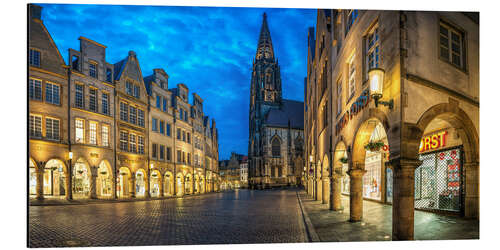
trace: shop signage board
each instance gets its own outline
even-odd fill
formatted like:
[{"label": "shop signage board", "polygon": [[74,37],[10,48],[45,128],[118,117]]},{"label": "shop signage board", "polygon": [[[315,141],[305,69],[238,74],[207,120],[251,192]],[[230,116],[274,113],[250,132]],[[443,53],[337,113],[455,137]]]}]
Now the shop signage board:
[{"label": "shop signage board", "polygon": [[440,132],[435,133],[423,137],[420,144],[419,153],[426,152],[431,150],[435,150],[446,146],[446,141],[447,131],[442,131]]},{"label": "shop signage board", "polygon": [[362,93],[350,107],[342,116],[339,121],[336,125],[336,133],[334,134],[338,135],[341,131],[348,123],[351,120],[360,112],[366,107],[368,106],[370,99],[370,93],[368,89],[365,89]]}]

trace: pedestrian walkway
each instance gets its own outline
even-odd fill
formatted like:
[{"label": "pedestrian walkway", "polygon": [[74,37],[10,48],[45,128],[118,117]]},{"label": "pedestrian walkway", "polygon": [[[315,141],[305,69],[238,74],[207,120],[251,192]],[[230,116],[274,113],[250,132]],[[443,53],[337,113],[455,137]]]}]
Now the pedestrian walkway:
[{"label": "pedestrian walkway", "polygon": [[[322,242],[341,242],[364,241],[390,241],[392,237],[392,206],[371,201],[363,201],[363,220],[360,222],[349,222],[349,196],[342,196],[343,211],[333,211],[329,210],[328,204],[321,204],[321,201],[315,201],[308,195],[304,191],[300,191],[299,194],[302,204],[314,228],[314,230]],[[415,240],[441,240],[464,239],[479,239],[479,221],[475,220],[420,211],[415,211],[415,227],[414,236]]]}]

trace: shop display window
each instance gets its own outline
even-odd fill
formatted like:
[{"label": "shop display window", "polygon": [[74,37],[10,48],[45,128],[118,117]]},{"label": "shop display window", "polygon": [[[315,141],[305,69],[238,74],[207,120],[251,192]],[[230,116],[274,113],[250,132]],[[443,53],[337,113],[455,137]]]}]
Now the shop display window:
[{"label": "shop display window", "polygon": [[393,173],[392,169],[388,168],[386,170],[386,202],[391,203],[393,202]]},{"label": "shop display window", "polygon": [[380,152],[369,152],[368,150],[366,157],[365,164],[365,168],[366,172],[363,177],[363,197],[366,198],[380,200],[381,198],[381,190],[380,186],[381,182],[381,176],[382,160]]},{"label": "shop display window", "polygon": [[343,194],[345,194],[349,195],[350,193],[350,178],[348,174],[347,175],[348,168],[348,164],[342,164],[342,173],[341,186],[341,190]]},{"label": "shop display window", "polygon": [[[36,175],[36,171],[34,167],[30,167],[29,170],[29,191],[30,195],[36,195],[36,182],[37,184]],[[32,164],[31,161],[30,164]]]}]

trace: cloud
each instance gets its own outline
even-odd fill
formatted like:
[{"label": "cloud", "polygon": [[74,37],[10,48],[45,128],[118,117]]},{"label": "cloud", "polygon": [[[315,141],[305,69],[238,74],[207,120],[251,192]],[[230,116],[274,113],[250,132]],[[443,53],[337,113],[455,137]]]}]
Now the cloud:
[{"label": "cloud", "polygon": [[84,36],[107,46],[106,60],[112,64],[124,58],[129,50],[134,50],[137,54],[144,76],[151,75],[154,68],[163,68],[170,76],[170,87],[182,82],[204,99],[204,113],[216,119],[219,135],[220,159],[227,159],[232,151],[247,154],[249,94],[252,62],[254,58],[261,24],[263,11],[267,13],[274,48],[280,64],[284,98],[303,100],[303,80],[306,75],[307,43],[307,27],[314,26],[316,19],[316,10],[304,9],[200,7],[143,6],[97,5],[41,4],[44,8],[42,14],[43,21],[66,61],[68,48],[79,49],[78,36]]}]

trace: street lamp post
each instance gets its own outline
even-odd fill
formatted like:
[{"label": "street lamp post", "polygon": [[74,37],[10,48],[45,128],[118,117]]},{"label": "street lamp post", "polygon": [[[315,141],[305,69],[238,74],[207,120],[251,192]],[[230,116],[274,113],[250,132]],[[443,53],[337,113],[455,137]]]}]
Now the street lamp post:
[{"label": "street lamp post", "polygon": [[375,102],[375,106],[378,107],[378,103],[379,104],[386,106],[390,109],[392,110],[394,105],[394,103],[393,99],[392,99],[388,101],[379,101],[383,96],[383,88],[385,71],[383,69],[379,68],[373,68],[368,71],[368,72],[370,84],[370,94],[372,98],[374,98]]}]

